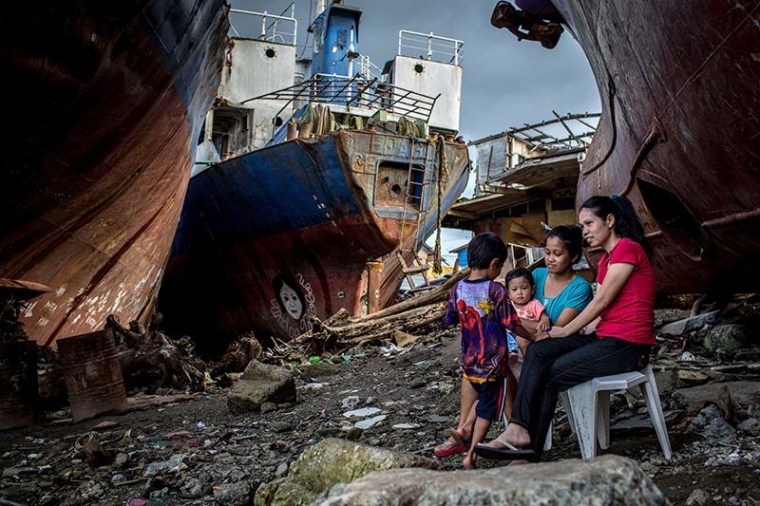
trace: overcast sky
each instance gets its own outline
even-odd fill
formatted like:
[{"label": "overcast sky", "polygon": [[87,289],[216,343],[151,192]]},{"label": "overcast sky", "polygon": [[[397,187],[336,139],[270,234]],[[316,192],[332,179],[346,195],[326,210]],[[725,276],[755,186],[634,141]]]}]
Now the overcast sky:
[{"label": "overcast sky", "polygon": [[[396,54],[398,42],[398,30],[404,29],[458,39],[464,42],[462,101],[460,133],[469,142],[513,127],[553,118],[552,109],[560,114],[600,111],[600,101],[590,67],[580,47],[568,32],[564,33],[558,45],[552,50],[545,49],[535,42],[519,41],[507,30],[492,27],[489,20],[496,0],[344,0],[344,4],[361,8],[363,12],[359,30],[359,52],[369,56],[379,68]],[[290,3],[277,0],[232,0],[233,7],[280,14]],[[299,25],[298,44],[304,44],[311,0],[295,0],[295,10]],[[447,234],[445,251],[465,241],[460,234]],[[233,14],[231,21],[242,34],[245,27],[243,18]]]}]

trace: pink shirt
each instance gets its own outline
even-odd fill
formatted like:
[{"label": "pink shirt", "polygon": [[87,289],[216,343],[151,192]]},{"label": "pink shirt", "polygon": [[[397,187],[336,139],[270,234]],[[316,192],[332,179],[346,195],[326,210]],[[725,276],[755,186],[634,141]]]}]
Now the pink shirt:
[{"label": "pink shirt", "polygon": [[535,298],[523,305],[512,303],[518,316],[522,319],[533,321],[537,321],[545,310],[545,308],[541,302]]},{"label": "pink shirt", "polygon": [[654,306],[656,287],[656,280],[651,264],[641,245],[628,238],[621,238],[609,254],[605,253],[599,263],[597,281],[602,285],[610,264],[621,263],[633,264],[634,269],[619,293],[607,309],[601,313],[601,319],[596,328],[597,335],[601,337],[613,337],[640,344],[655,344],[653,327],[654,323]]}]

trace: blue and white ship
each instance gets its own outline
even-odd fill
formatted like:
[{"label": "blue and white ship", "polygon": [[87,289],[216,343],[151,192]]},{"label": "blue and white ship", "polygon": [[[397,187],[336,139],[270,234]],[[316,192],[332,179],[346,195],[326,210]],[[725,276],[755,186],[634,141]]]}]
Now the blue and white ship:
[{"label": "blue and white ship", "polygon": [[[459,126],[462,41],[401,30],[398,54],[380,70],[359,52],[359,9],[333,2],[313,20],[314,53],[309,62],[296,58],[296,22],[293,16],[237,11],[255,19],[262,32],[258,38],[232,37],[227,50],[223,80],[215,106],[207,119],[202,154],[220,157],[218,163],[199,165],[191,180],[162,289],[161,304],[168,328],[197,336],[202,343],[213,337],[226,340],[252,330],[260,336],[291,338],[311,329],[313,318],[324,319],[344,307],[352,315],[360,315],[370,303],[380,307],[391,304],[403,278],[395,250],[409,259],[465,188],[470,163],[465,143],[455,140]],[[379,281],[371,286],[368,264],[374,269],[382,265]]]}]

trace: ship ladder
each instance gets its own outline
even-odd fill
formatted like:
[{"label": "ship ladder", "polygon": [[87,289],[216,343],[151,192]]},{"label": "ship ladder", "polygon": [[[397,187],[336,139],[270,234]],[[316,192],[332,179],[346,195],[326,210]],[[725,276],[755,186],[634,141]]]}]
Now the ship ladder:
[{"label": "ship ladder", "polygon": [[[427,290],[431,288],[428,275],[429,265],[422,263],[417,254],[418,241],[416,236],[409,251],[404,248],[406,225],[409,220],[407,213],[416,209],[417,221],[417,232],[420,227],[424,210],[426,187],[429,183],[428,178],[428,166],[431,162],[429,158],[429,149],[431,144],[428,140],[425,144],[425,160],[422,167],[414,163],[416,138],[410,137],[410,153],[407,177],[407,186],[401,221],[401,232],[399,236],[399,245],[396,250],[396,255],[399,261],[403,274],[409,285],[411,292],[418,292]],[[409,253],[412,259],[412,265],[408,265],[404,257],[404,253]],[[413,277],[421,275],[423,280],[422,284],[418,285],[419,277],[416,281]]]}]

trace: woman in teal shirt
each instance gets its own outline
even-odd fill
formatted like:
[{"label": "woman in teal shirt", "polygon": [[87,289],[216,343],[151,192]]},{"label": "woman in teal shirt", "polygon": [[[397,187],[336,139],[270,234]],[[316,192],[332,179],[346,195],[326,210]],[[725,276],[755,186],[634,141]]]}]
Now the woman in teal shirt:
[{"label": "woman in teal shirt", "polygon": [[572,265],[580,260],[582,244],[582,234],[579,226],[561,225],[552,229],[547,236],[545,251],[545,259],[546,267],[536,269],[532,272],[535,282],[535,298],[544,305],[547,315],[554,326],[564,326],[575,318],[589,303],[593,297],[593,292],[589,283],[573,271]]}]

